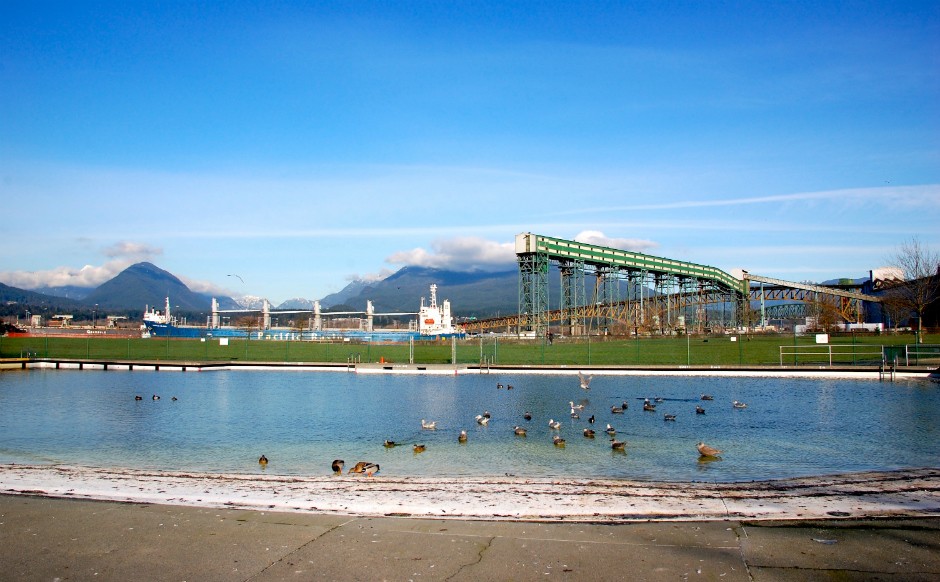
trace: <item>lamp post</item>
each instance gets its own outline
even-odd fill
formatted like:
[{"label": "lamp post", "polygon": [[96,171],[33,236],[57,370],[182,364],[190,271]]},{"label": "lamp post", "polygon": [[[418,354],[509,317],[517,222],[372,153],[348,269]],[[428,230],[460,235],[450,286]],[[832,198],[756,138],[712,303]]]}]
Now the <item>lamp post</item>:
[{"label": "lamp post", "polygon": [[98,308],[98,304],[94,304],[93,319],[93,329],[96,329],[97,313]]}]

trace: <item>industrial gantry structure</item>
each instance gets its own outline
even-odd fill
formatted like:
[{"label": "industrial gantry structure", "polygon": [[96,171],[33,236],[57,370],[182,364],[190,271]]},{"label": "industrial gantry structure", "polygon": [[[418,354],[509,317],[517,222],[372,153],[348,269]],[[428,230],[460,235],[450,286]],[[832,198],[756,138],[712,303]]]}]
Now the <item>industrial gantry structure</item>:
[{"label": "industrial gantry structure", "polygon": [[[516,235],[515,248],[519,270],[519,310],[516,316],[478,320],[463,325],[468,333],[496,330],[536,336],[547,334],[552,324],[565,335],[583,335],[597,329],[621,328],[621,333],[692,331],[708,331],[712,326],[724,327],[751,326],[751,301],[760,301],[762,323],[764,300],[818,301],[820,297],[834,298],[844,321],[860,321],[863,301],[879,302],[880,298],[858,292],[857,288],[831,287],[790,282],[743,273],[739,278],[715,267],[530,233]],[[549,284],[552,266],[560,273],[560,285]],[[560,295],[555,309],[550,309],[550,288]]]}]

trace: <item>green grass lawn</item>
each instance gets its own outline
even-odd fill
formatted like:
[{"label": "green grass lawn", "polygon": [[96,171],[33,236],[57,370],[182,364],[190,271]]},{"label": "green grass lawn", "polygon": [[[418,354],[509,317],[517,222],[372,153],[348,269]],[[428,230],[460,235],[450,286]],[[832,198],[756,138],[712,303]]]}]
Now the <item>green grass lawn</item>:
[{"label": "green grass lawn", "polygon": [[[549,345],[545,342],[490,336],[456,341],[454,346],[450,340],[414,342],[413,361],[417,364],[451,364],[453,349],[458,364],[475,364],[485,361],[495,365],[626,365],[691,365],[695,366],[780,365],[782,349],[784,365],[828,365],[831,351],[833,365],[874,365],[880,363],[883,346],[887,346],[889,360],[897,353],[904,364],[905,346],[913,347],[915,337],[911,334],[831,336],[829,345],[817,345],[814,336],[761,335],[741,336],[734,341],[728,336],[701,336],[658,338],[562,338]],[[202,341],[198,339],[74,338],[36,336],[32,337],[0,338],[0,358],[29,356],[46,358],[116,360],[303,362],[308,363],[386,362],[409,363],[411,349],[408,344],[379,343],[323,342],[231,339],[226,347],[217,340]],[[940,355],[918,357],[909,363],[930,365],[940,359]],[[924,344],[940,345],[940,334],[924,335]]]}]

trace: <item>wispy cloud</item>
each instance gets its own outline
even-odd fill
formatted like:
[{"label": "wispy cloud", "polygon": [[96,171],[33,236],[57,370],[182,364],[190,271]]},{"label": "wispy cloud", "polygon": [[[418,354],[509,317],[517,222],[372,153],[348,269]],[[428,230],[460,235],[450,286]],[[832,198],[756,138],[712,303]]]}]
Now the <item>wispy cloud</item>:
[{"label": "wispy cloud", "polygon": [[742,206],[764,204],[778,204],[792,202],[834,200],[842,202],[848,201],[854,204],[864,201],[900,205],[907,207],[929,204],[936,205],[940,202],[940,183],[915,186],[891,186],[821,191],[750,197],[707,200],[686,200],[649,204],[639,204],[573,209],[555,213],[559,215],[569,215],[619,211],[670,210]]},{"label": "wispy cloud", "polygon": [[0,272],[0,280],[11,286],[24,289],[70,286],[93,288],[109,280],[134,263],[152,260],[163,253],[162,248],[131,241],[119,241],[100,250],[101,254],[109,259],[100,265],[85,265],[79,268],[64,266],[38,271],[8,271]]},{"label": "wispy cloud", "polygon": [[386,262],[393,264],[443,268],[454,268],[462,270],[498,270],[510,268],[515,264],[514,242],[498,242],[476,237],[457,237],[449,239],[440,239],[432,242],[430,251],[420,247],[394,253],[386,258]]}]

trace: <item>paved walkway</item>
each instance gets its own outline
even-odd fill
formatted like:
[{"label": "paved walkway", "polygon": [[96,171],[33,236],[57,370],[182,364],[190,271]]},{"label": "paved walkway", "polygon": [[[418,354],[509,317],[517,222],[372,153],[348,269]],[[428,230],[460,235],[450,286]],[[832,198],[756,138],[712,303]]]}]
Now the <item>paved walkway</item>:
[{"label": "paved walkway", "polygon": [[61,499],[0,494],[0,580],[152,580],[156,581],[391,580],[712,580],[729,582],[743,580],[940,580],[940,518],[797,522],[750,522],[737,520],[700,522],[646,522],[619,524],[534,523],[351,517]]}]

